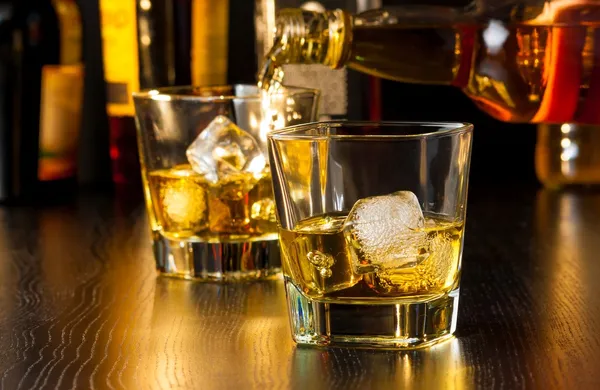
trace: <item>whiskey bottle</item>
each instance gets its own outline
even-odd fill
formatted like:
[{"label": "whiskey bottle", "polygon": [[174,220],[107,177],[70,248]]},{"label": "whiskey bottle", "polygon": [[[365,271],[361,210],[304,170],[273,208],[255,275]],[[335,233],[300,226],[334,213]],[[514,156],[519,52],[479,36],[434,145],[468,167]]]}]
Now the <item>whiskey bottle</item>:
[{"label": "whiskey bottle", "polygon": [[[540,123],[561,125],[565,123],[600,124],[600,55],[600,3],[593,1],[567,0],[477,1],[465,7],[448,7],[428,5],[410,5],[372,10],[354,15],[343,9],[321,12],[285,8],[278,13],[272,47],[267,54],[258,81],[266,90],[283,82],[286,64],[322,64],[334,69],[345,67],[382,78],[411,83],[446,85],[460,88],[479,108],[498,120],[516,123]],[[541,127],[537,150],[556,148],[549,144],[557,137],[543,137],[545,130]],[[600,146],[600,142],[583,145],[579,152],[587,155]],[[538,166],[548,160],[537,158]],[[537,166],[538,173],[544,171],[544,167]]]},{"label": "whiskey bottle", "polygon": [[79,9],[74,0],[42,0],[16,1],[0,2],[2,16],[0,25],[0,200],[5,201],[47,202],[56,200],[61,201],[75,193],[76,187],[78,143],[83,97],[82,30]]}]

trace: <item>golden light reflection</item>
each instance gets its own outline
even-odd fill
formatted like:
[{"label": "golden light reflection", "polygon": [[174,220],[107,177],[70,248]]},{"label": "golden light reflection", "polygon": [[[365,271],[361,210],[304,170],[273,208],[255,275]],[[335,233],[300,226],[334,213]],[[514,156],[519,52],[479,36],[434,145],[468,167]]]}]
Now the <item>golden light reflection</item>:
[{"label": "golden light reflection", "polygon": [[151,95],[151,99],[153,100],[160,101],[170,101],[172,100],[171,96],[162,94],[158,94],[156,95]]},{"label": "golden light reflection", "polygon": [[141,9],[145,11],[146,11],[150,10],[152,6],[152,2],[149,0],[140,0],[139,4]]},{"label": "golden light reflection", "polygon": [[283,128],[286,124],[285,117],[279,107],[277,100],[277,96],[272,95],[262,90],[261,105],[261,114],[262,118],[260,124],[260,129],[259,134],[260,140],[264,143],[266,143],[268,134],[274,130]]},{"label": "golden light reflection", "polygon": [[460,390],[472,387],[473,379],[473,371],[469,370],[462,354],[462,349],[460,340],[453,338],[445,342],[434,346],[425,350],[420,350],[399,354],[398,359],[398,365],[403,368],[397,371],[395,382],[396,385],[402,385],[409,388],[417,384],[419,388],[430,389],[436,388],[450,390]]},{"label": "golden light reflection", "polygon": [[352,388],[395,389],[414,388],[431,389],[460,390],[472,388],[475,380],[473,368],[467,364],[459,339],[453,338],[447,341],[426,349],[411,351],[383,351],[344,349],[334,349],[320,350],[309,348],[296,348],[293,353],[293,358],[290,369],[291,381],[306,389],[322,387],[322,378],[331,377],[334,372],[347,372],[348,362],[352,362],[353,366],[360,367],[361,374],[342,379],[352,380]]},{"label": "golden light reflection", "polygon": [[[272,378],[274,370],[278,370],[281,364],[289,359],[289,354],[282,355],[281,350],[290,351],[295,347],[293,341],[289,335],[289,321],[285,312],[286,303],[283,294],[278,294],[276,290],[276,284],[274,283],[264,288],[256,288],[248,291],[247,320],[242,323],[239,330],[240,335],[239,344],[242,348],[238,347],[238,358],[246,362],[243,369],[236,374],[243,378],[242,383],[254,383],[256,378]],[[256,360],[257,353],[264,357],[261,362]]]},{"label": "golden light reflection", "polygon": [[553,188],[573,184],[595,184],[600,183],[600,154],[597,147],[600,143],[600,134],[597,127],[570,123],[565,123],[560,125],[544,124],[538,125],[538,139],[536,147],[536,170],[541,181],[548,187]]},{"label": "golden light reflection", "polygon": [[[39,240],[37,252],[40,258],[40,286],[48,318],[62,318],[59,322],[51,321],[43,325],[49,337],[39,350],[56,357],[54,364],[74,372],[73,387],[89,388],[102,383],[102,387],[147,388],[144,382],[134,379],[135,371],[140,365],[130,364],[137,356],[147,356],[154,291],[154,271],[150,248],[146,245],[136,245],[131,243],[147,242],[148,233],[145,224],[139,224],[133,229],[129,229],[130,213],[123,217],[105,210],[104,217],[111,220],[111,235],[94,223],[86,225],[97,212],[86,205],[44,210],[35,215]],[[71,386],[62,375],[56,385]],[[93,243],[91,247],[80,242]]]},{"label": "golden light reflection", "polygon": [[575,160],[579,157],[579,140],[576,136],[577,125],[563,124],[560,129],[562,134],[560,141],[561,152],[560,150],[561,168],[562,172],[566,175],[573,175],[575,170],[575,165],[570,161]]},{"label": "golden light reflection", "polygon": [[[589,335],[584,325],[594,321],[588,309],[600,306],[600,298],[593,287],[598,281],[593,279],[593,275],[597,275],[597,255],[600,249],[597,225],[594,215],[600,214],[600,195],[594,194],[559,192],[543,189],[537,193],[534,241],[536,247],[533,267],[537,270],[534,280],[531,306],[536,308],[536,324],[541,325],[539,337],[544,340],[564,340],[559,344],[544,344],[544,351],[532,349],[531,354],[542,354],[558,357],[547,363],[555,366],[547,372],[561,372],[565,369],[561,361],[569,360],[572,349],[578,351],[582,359],[599,359],[600,353],[594,348],[590,348],[587,340]],[[540,345],[532,341],[531,346]]]},{"label": "golden light reflection", "polygon": [[255,113],[254,112],[250,112],[249,115],[249,121],[251,133],[255,133],[254,129],[255,130],[259,128],[259,122]]},{"label": "golden light reflection", "polygon": [[170,140],[174,141],[181,138],[181,133],[185,127],[179,125],[182,119],[176,113],[174,104],[170,103],[171,99],[171,95],[160,94],[153,94],[149,97],[158,103],[153,103],[153,110],[156,110],[156,115],[161,120],[153,120],[152,125],[152,129],[143,129],[146,131],[152,131],[157,139],[161,141]]},{"label": "golden light reflection", "polygon": [[137,385],[132,388],[145,388],[157,386],[161,388],[203,388],[222,383],[222,375],[235,372],[238,383],[263,383],[262,388],[270,388],[266,382],[272,380],[273,373],[285,366],[289,356],[281,351],[291,351],[292,347],[285,307],[285,297],[281,289],[280,280],[249,285],[235,284],[228,285],[195,283],[162,278],[157,280],[153,306],[151,330],[144,342],[141,360],[137,365],[139,372]]}]

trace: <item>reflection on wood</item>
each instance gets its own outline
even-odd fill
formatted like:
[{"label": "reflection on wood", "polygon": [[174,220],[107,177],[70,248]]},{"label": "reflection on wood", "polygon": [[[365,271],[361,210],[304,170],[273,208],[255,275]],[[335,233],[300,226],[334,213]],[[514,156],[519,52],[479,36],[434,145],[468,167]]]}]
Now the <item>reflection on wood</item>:
[{"label": "reflection on wood", "polygon": [[283,388],[328,389],[439,388],[448,389],[532,387],[550,389],[599,387],[600,374],[596,369],[600,356],[600,262],[596,261],[600,248],[600,195],[494,191],[478,191],[472,193],[469,206],[457,338],[427,350],[403,352],[332,348],[298,348],[291,342],[282,280],[260,283],[232,284],[202,284],[156,277],[143,205],[123,206],[108,198],[83,197],[74,205],[51,209],[0,209],[0,388],[143,388],[260,389]]}]

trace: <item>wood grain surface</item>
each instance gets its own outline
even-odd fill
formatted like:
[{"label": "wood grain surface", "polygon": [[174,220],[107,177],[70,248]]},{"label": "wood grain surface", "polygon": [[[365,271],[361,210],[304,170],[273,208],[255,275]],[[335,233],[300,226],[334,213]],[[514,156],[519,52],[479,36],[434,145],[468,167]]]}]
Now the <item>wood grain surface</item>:
[{"label": "wood grain surface", "polygon": [[0,208],[0,386],[7,389],[145,389],[180,388],[203,389],[382,389],[387,388],[480,389],[600,389],[600,194],[555,193],[542,190],[520,192],[506,191],[472,191],[469,202],[457,338],[432,348],[410,352],[297,348],[290,338],[282,282],[217,285],[156,278],[143,207],[100,196],[81,196],[75,204],[45,209]]}]

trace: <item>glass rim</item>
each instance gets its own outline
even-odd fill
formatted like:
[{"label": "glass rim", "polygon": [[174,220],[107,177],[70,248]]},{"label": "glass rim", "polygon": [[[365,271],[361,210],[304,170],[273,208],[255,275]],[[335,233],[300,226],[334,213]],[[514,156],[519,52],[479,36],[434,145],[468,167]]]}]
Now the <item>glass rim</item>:
[{"label": "glass rim", "polygon": [[[167,87],[153,88],[145,89],[138,92],[132,92],[133,100],[180,101],[216,102],[240,100],[247,101],[254,100],[261,101],[263,98],[259,90],[257,94],[240,95],[239,96],[228,94],[216,94],[207,96],[195,95],[190,94],[189,92],[198,89],[214,89],[234,87],[238,86],[259,88],[255,84],[239,83],[231,84],[199,85],[191,85]],[[287,97],[320,96],[320,90],[311,88],[292,86],[285,85],[284,90],[277,94]]]},{"label": "glass rim", "polygon": [[[424,139],[438,138],[467,133],[471,133],[474,128],[473,124],[466,122],[446,122],[424,121],[358,121],[328,120],[295,125],[272,131],[267,135],[267,138],[279,141],[291,140],[332,139],[357,140],[365,141],[382,139],[391,140],[396,139],[401,140]],[[363,126],[384,127],[405,127],[412,126],[437,128],[435,131],[423,132],[415,134],[336,134],[318,135],[302,134],[304,131],[316,128],[347,127],[365,127]]]}]

